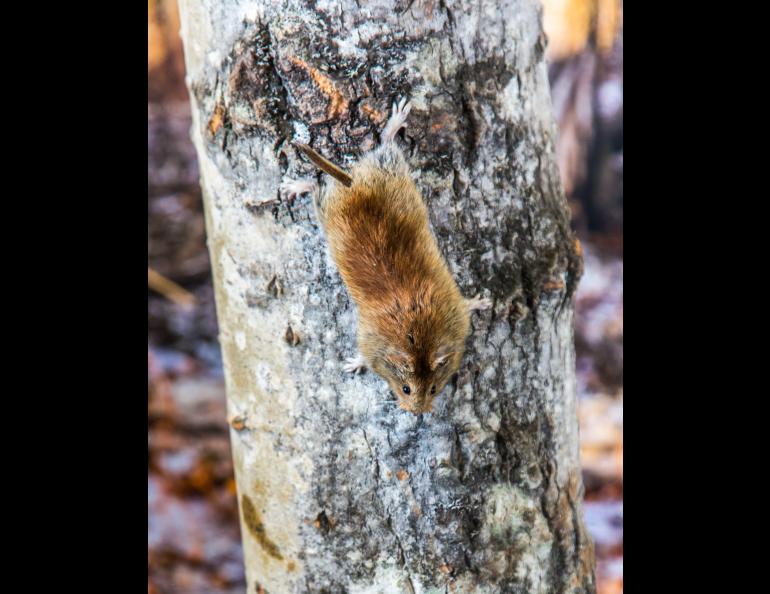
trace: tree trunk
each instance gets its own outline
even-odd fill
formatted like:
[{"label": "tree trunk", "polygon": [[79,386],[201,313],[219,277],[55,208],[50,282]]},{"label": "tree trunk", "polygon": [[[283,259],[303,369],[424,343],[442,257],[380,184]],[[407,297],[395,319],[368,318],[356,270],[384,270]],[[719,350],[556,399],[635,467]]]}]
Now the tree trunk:
[{"label": "tree trunk", "polygon": [[[582,268],[579,247],[573,236],[553,154],[554,132],[538,0],[425,0],[242,2],[231,0],[179,0],[193,118],[193,138],[199,158],[224,362],[249,593],[480,593],[594,592],[593,548],[582,521],[573,346],[573,293]],[[309,197],[288,201],[277,190],[282,179],[316,174],[290,143],[293,138],[307,143],[345,167],[375,145],[393,99],[410,96],[413,107],[401,142],[429,208],[433,230],[465,297],[481,293],[494,301],[493,309],[475,314],[462,369],[435,402],[434,413],[417,416],[401,410],[389,398],[385,382],[371,373],[351,377],[340,369],[345,358],[355,354],[356,311],[330,258]]]}]

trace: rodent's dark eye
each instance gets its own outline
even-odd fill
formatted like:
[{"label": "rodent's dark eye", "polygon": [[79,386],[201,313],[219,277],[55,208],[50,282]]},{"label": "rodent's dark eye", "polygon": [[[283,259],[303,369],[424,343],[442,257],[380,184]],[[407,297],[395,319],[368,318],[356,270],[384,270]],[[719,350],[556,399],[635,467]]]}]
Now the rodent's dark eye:
[{"label": "rodent's dark eye", "polygon": [[408,385],[404,385],[403,384],[402,389],[405,394],[410,394],[411,390],[409,386]]},{"label": "rodent's dark eye", "polygon": [[436,386],[434,384],[431,389],[431,394],[435,394],[436,390]]}]

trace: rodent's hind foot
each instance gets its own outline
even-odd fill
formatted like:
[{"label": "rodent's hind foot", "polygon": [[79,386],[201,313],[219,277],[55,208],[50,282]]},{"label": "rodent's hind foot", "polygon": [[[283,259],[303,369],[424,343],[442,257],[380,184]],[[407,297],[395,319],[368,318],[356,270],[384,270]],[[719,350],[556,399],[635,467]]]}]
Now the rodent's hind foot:
[{"label": "rodent's hind foot", "polygon": [[476,311],[480,311],[488,309],[492,307],[492,301],[489,299],[480,297],[480,295],[476,295],[476,296],[472,298],[466,299],[466,303],[469,312]]},{"label": "rodent's hind foot", "polygon": [[381,139],[382,143],[392,142],[395,136],[401,128],[405,127],[407,118],[411,108],[411,103],[405,96],[398,102],[394,102],[392,106],[392,113],[381,135]]},{"label": "rodent's hind foot", "polygon": [[345,372],[354,374],[361,373],[366,367],[366,362],[361,354],[357,354],[356,356],[351,358],[347,358],[345,363],[342,368]]},{"label": "rodent's hind foot", "polygon": [[281,183],[280,188],[281,192],[285,193],[289,199],[295,199],[299,194],[308,193],[312,195],[317,195],[318,191],[318,185],[316,180],[308,179],[296,180],[288,178]]}]

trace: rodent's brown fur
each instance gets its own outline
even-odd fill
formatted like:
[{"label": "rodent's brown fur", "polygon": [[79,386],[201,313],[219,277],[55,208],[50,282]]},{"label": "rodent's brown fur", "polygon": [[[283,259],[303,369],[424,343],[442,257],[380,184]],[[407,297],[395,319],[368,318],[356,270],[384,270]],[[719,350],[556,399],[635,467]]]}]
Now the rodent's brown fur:
[{"label": "rodent's brown fur", "polygon": [[[368,155],[352,169],[350,188],[333,181],[317,209],[328,239],[332,256],[349,291],[359,310],[358,348],[371,369],[386,380],[398,397],[401,407],[414,413],[430,412],[434,398],[459,368],[470,326],[470,316],[468,307],[449,271],[429,226],[427,209],[413,181],[400,151],[393,143],[387,143]],[[407,396],[401,388],[408,384],[411,393]]]}]

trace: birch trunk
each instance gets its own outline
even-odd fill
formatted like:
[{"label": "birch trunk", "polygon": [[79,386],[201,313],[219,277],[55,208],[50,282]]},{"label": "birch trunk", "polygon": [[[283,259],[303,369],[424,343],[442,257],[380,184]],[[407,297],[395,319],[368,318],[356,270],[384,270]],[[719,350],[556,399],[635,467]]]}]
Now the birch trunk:
[{"label": "birch trunk", "polygon": [[[544,54],[540,4],[535,0],[240,2],[233,0],[179,0],[194,126],[192,132],[199,159],[223,353],[249,593],[483,593],[594,592],[593,548],[582,521],[573,346],[573,293],[582,267],[554,159],[554,130]],[[414,104],[402,143],[429,208],[433,230],[464,295],[482,294],[494,300],[493,309],[475,315],[462,370],[437,399],[434,413],[418,416],[400,410],[389,399],[386,383],[373,375],[349,376],[340,369],[345,358],[355,354],[356,311],[328,254],[308,196],[289,202],[277,192],[282,179],[315,174],[289,143],[296,137],[344,166],[375,145],[393,99],[408,95]]]}]

